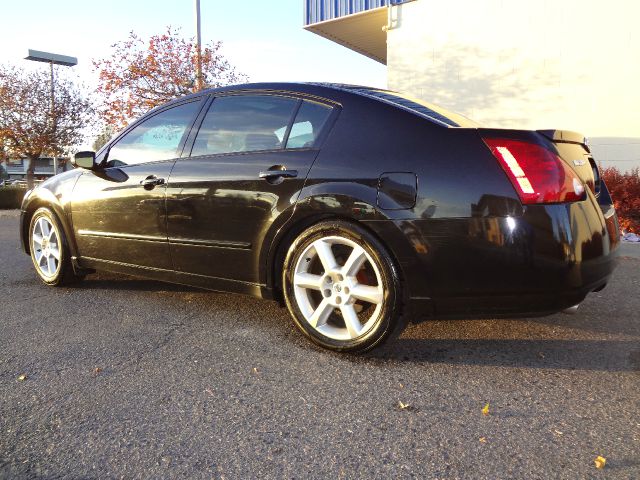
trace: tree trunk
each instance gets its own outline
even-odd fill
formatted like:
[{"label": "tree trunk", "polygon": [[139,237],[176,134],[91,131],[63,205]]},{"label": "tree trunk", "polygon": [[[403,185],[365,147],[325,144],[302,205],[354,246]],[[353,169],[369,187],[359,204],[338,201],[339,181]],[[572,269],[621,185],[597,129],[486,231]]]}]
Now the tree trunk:
[{"label": "tree trunk", "polygon": [[39,157],[40,156],[32,157],[34,156],[29,156],[29,165],[27,171],[27,184],[29,189],[33,188],[35,184],[35,180],[34,175],[35,173],[36,161]]}]

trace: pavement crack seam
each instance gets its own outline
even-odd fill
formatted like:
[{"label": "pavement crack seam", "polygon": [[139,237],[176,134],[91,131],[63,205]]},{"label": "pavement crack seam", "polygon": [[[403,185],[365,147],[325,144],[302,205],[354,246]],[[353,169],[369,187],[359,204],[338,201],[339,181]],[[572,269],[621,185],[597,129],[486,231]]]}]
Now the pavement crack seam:
[{"label": "pavement crack seam", "polygon": [[197,316],[199,312],[194,312],[194,313],[186,315],[180,319],[175,323],[170,324],[167,331],[157,343],[146,350],[138,352],[135,358],[111,365],[115,369],[132,364],[139,365],[144,357],[154,353],[168,345],[175,337],[175,333],[181,328],[186,326],[186,321],[191,320]]}]

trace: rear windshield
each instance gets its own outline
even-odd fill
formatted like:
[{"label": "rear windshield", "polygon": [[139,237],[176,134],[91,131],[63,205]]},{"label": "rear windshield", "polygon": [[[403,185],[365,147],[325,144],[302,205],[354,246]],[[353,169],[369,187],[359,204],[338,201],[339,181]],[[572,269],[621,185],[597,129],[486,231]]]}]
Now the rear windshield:
[{"label": "rear windshield", "polygon": [[451,127],[464,127],[477,128],[481,126],[477,123],[460,114],[448,110],[428,102],[395,92],[363,87],[351,87],[349,90],[363,95],[387,102],[419,114],[430,119]]}]

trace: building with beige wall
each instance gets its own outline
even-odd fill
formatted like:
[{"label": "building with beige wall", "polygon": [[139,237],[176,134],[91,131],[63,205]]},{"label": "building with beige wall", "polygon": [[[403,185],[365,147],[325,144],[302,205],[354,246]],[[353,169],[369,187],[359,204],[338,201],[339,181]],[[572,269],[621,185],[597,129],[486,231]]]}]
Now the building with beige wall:
[{"label": "building with beige wall", "polygon": [[305,28],[387,65],[388,87],[452,109],[484,124],[499,127],[534,129],[554,128],[580,131],[588,137],[595,156],[606,166],[613,165],[624,170],[640,165],[640,32],[640,1],[616,0],[611,2],[567,0],[559,1],[541,0],[534,2],[498,0],[451,0],[444,2],[432,0],[395,1],[387,0],[305,0]]}]

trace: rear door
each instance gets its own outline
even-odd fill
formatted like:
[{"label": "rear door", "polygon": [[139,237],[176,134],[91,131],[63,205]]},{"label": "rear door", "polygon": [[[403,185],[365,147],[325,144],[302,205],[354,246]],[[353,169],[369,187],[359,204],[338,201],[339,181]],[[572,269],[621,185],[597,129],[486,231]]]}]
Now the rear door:
[{"label": "rear door", "polygon": [[258,259],[263,240],[271,224],[296,201],[305,179],[318,152],[317,148],[328,124],[328,120],[333,110],[330,105],[279,94],[245,94],[223,96],[214,99],[210,106],[194,141],[190,157],[178,160],[170,177],[167,201],[170,250],[177,270],[188,273],[254,283],[259,282]]},{"label": "rear door", "polygon": [[167,239],[165,198],[167,182],[176,159],[181,153],[187,137],[197,115],[202,106],[202,99],[195,99],[182,104],[164,109],[143,120],[123,134],[109,149],[103,166],[94,170],[83,172],[75,186],[72,201],[72,218],[80,256],[84,258],[164,269],[173,269]]}]

